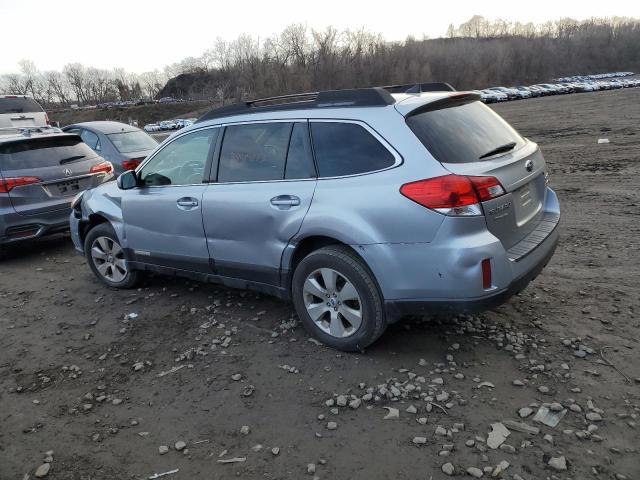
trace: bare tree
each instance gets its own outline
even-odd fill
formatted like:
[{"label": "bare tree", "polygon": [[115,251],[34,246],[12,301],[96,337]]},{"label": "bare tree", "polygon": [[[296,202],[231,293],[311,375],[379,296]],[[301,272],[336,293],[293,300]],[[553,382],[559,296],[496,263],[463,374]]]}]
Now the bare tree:
[{"label": "bare tree", "polygon": [[460,89],[485,87],[489,85],[547,81],[553,76],[625,69],[632,70],[640,68],[640,19],[617,17],[580,21],[564,18],[537,25],[498,19],[490,20],[477,15],[458,26],[449,25],[445,38],[430,39],[409,37],[399,42],[388,42],[380,35],[365,30],[309,29],[303,24],[290,25],[280,33],[264,39],[245,34],[232,41],[217,38],[201,56],[186,58],[157,71],[134,74],[119,68],[109,71],[72,63],[66,65],[61,72],[40,72],[30,60],[20,61],[20,72],[0,76],[0,87],[3,92],[31,95],[45,103],[100,103],[113,100],[129,100],[144,97],[171,96],[210,99],[223,103],[244,98],[302,91],[428,81],[448,81]]}]

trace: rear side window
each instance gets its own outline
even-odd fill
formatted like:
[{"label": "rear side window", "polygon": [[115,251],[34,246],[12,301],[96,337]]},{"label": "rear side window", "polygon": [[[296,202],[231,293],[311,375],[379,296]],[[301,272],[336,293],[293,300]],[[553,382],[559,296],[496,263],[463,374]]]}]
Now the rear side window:
[{"label": "rear side window", "polygon": [[479,101],[469,103],[428,111],[407,118],[406,123],[421,142],[438,161],[445,163],[464,163],[482,161],[481,157],[501,146],[515,143],[514,150],[524,143],[523,139],[511,126],[492,110]]},{"label": "rear side window", "polygon": [[67,136],[65,137],[33,138],[10,143],[0,146],[0,169],[7,170],[17,170],[56,166],[89,159],[96,157],[96,153],[92,150],[77,136]]},{"label": "rear side window", "polygon": [[292,124],[284,122],[273,122],[271,123],[264,123],[237,125],[226,127],[220,155],[218,175],[218,182],[236,182],[282,180],[284,176],[285,165]]},{"label": "rear side window", "polygon": [[390,167],[395,163],[395,159],[391,152],[380,143],[374,136],[361,126],[353,123],[329,122],[312,122],[311,126],[313,145],[319,177],[332,177],[364,173],[379,170]]},{"label": "rear side window", "polygon": [[6,97],[4,98],[0,98],[0,114],[41,112],[45,111],[37,102],[31,98],[25,97]]}]

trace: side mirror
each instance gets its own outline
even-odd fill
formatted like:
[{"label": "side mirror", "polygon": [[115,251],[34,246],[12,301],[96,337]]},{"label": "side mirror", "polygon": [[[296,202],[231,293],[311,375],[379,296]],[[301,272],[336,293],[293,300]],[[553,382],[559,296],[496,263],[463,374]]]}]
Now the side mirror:
[{"label": "side mirror", "polygon": [[117,179],[117,185],[119,189],[125,190],[132,189],[138,186],[138,180],[136,174],[136,172],[132,170],[128,170],[121,174]]}]

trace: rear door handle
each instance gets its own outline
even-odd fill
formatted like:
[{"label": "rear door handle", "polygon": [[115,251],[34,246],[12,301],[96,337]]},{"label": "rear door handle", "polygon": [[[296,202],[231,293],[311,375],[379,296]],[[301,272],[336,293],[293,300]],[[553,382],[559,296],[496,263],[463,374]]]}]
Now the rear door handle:
[{"label": "rear door handle", "polygon": [[271,204],[280,208],[289,208],[293,206],[299,206],[301,202],[299,197],[290,195],[278,195],[280,196],[273,197],[270,201]]},{"label": "rear door handle", "polygon": [[192,197],[184,197],[177,200],[178,209],[179,208],[185,210],[192,209],[198,206],[198,200]]}]

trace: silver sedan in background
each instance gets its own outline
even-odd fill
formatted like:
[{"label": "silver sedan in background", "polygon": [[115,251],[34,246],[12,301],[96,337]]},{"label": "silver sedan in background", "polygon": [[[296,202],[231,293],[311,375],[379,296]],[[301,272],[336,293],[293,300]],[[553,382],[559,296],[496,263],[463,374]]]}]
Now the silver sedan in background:
[{"label": "silver sedan in background", "polygon": [[63,131],[78,134],[87,145],[106,160],[110,161],[114,167],[116,175],[128,170],[133,170],[154,150],[158,142],[141,129],[120,122],[108,121],[91,121],[64,126]]}]

